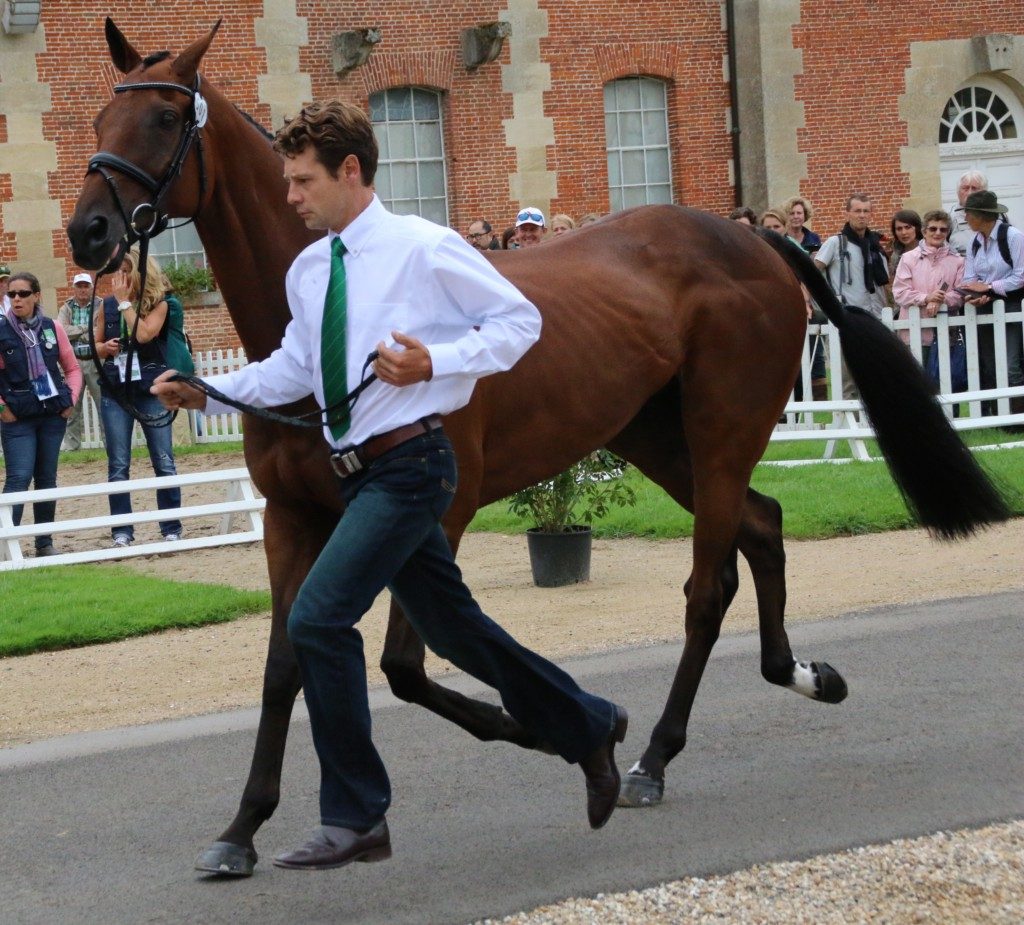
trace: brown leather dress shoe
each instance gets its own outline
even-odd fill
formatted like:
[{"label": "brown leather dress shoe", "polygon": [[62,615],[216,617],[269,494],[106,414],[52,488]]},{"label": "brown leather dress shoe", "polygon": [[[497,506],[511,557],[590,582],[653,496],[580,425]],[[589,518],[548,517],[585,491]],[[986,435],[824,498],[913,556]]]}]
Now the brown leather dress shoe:
[{"label": "brown leather dress shoe", "polygon": [[628,715],[623,708],[615,705],[615,715],[611,731],[606,741],[587,757],[579,762],[586,778],[588,820],[592,829],[599,829],[607,822],[615,808],[621,785],[621,778],[614,761],[614,745],[624,740],[628,724]]},{"label": "brown leather dress shoe", "polygon": [[311,839],[295,850],[276,856],[273,861],[275,866],[292,869],[321,870],[337,868],[353,862],[373,862],[386,860],[391,857],[390,838],[386,820],[382,820],[375,826],[363,834],[351,829],[334,826],[320,826],[315,830]]}]

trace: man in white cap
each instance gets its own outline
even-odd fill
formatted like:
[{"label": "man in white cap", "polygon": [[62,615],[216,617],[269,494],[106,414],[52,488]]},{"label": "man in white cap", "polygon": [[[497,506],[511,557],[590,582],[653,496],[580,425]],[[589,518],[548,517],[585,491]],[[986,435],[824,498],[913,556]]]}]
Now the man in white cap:
[{"label": "man in white cap", "polygon": [[99,412],[101,398],[98,372],[92,358],[90,335],[93,313],[102,311],[102,300],[92,295],[93,285],[92,277],[88,273],[79,272],[72,279],[74,294],[60,308],[57,319],[67,334],[82,370],[86,388],[82,389],[76,406],[68,424],[64,440],[64,450],[79,450],[82,446],[83,414],[84,397],[87,389],[97,411],[94,417],[101,440],[103,439],[101,416]]},{"label": "man in white cap", "polygon": [[546,223],[544,215],[540,209],[533,207],[524,207],[517,215],[515,225],[515,240],[519,248],[534,246],[543,242],[546,232]]}]

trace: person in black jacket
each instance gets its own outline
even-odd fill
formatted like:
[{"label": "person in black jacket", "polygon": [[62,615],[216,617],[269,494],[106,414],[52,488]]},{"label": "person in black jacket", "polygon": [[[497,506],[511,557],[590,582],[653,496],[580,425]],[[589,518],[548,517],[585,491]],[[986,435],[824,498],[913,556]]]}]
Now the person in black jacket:
[{"label": "person in black jacket", "polygon": [[[55,488],[60,448],[69,418],[82,390],[82,373],[69,340],[62,327],[43,314],[39,281],[32,273],[16,272],[5,281],[4,294],[10,301],[10,308],[0,312],[0,429],[6,473],[4,493],[24,491],[33,483],[36,490]],[[35,524],[54,521],[56,501],[33,504]],[[51,535],[37,535],[35,539],[36,556],[57,555]],[[23,509],[20,505],[13,508],[13,524],[20,525]]]}]

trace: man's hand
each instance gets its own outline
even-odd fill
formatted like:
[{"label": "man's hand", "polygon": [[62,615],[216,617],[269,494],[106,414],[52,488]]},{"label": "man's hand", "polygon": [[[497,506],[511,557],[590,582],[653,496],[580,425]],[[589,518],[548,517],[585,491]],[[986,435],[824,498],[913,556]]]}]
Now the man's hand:
[{"label": "man's hand", "polygon": [[182,408],[204,411],[208,397],[202,392],[185,383],[177,381],[169,381],[171,377],[177,374],[177,370],[169,369],[157,377],[150,390],[168,410],[178,410]]},{"label": "man's hand", "polygon": [[377,346],[379,357],[373,364],[374,371],[381,381],[398,387],[406,386],[431,379],[433,372],[429,351],[421,342],[398,331],[393,331],[392,336],[397,344],[406,349],[400,350],[391,349],[381,342]]}]

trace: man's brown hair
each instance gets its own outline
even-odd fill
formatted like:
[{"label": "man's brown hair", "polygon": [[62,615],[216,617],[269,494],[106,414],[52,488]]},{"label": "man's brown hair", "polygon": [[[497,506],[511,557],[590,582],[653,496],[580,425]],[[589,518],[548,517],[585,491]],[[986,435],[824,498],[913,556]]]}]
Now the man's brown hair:
[{"label": "man's brown hair", "polygon": [[361,109],[339,100],[308,104],[278,131],[274,143],[274,149],[284,156],[295,156],[312,146],[316,153],[316,159],[325,166],[331,176],[336,178],[341,165],[347,156],[355,155],[359,162],[364,185],[371,186],[376,173],[378,160],[378,147],[370,120]]}]

